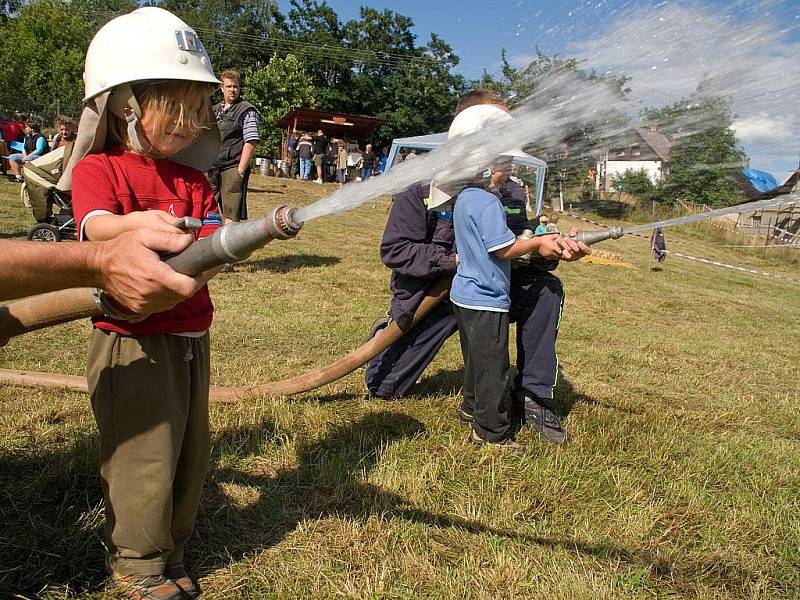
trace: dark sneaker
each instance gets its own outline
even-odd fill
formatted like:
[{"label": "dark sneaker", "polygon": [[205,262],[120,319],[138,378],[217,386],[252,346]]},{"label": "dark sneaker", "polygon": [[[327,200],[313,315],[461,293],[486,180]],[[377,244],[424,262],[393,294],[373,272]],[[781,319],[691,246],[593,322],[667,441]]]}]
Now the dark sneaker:
[{"label": "dark sneaker", "polygon": [[118,591],[131,600],[183,600],[183,591],[171,580],[163,576],[140,576],[115,574],[110,576],[106,584],[106,589]]},{"label": "dark sneaker", "polygon": [[490,447],[496,447],[501,450],[520,457],[524,456],[526,453],[526,447],[523,445],[518,443],[511,438],[507,438],[499,442],[490,442],[480,437],[473,429],[470,434],[470,443],[476,446],[481,447],[485,446]]},{"label": "dark sneaker", "polygon": [[546,441],[556,444],[561,444],[567,441],[567,432],[562,426],[556,415],[545,405],[541,399],[525,394],[524,405],[526,424],[532,428]]},{"label": "dark sneaker", "polygon": [[183,594],[183,598],[195,599],[199,597],[202,593],[200,586],[190,577],[182,567],[178,568],[167,568],[165,575],[180,589]]},{"label": "dark sneaker", "polygon": [[474,416],[461,405],[458,409],[457,413],[459,422],[462,425],[471,427],[474,421]]}]

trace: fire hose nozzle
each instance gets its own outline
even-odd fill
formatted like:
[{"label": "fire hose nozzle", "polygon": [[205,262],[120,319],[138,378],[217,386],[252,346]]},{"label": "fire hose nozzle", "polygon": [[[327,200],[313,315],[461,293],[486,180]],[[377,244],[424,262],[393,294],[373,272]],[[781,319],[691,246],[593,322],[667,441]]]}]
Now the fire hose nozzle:
[{"label": "fire hose nozzle", "polygon": [[582,242],[588,245],[590,245],[609,239],[617,239],[623,236],[623,229],[617,225],[604,230],[580,231],[572,238],[577,242]]},{"label": "fire hose nozzle", "polygon": [[297,209],[284,205],[275,208],[268,216],[267,225],[270,234],[277,239],[286,240],[295,237],[303,226],[303,222],[293,218]]}]

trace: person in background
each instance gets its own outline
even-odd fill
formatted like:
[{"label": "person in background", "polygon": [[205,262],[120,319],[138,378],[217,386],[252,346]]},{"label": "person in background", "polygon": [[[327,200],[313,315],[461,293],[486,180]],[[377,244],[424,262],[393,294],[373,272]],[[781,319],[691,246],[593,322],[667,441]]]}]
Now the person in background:
[{"label": "person in background", "polygon": [[299,135],[297,131],[293,131],[287,140],[286,169],[286,173],[289,178],[294,178],[299,169],[297,154],[297,146],[299,139]]},{"label": "person in background", "polygon": [[336,181],[338,153],[338,149],[339,139],[331,138],[326,149],[325,166],[323,174],[326,182],[332,183]]},{"label": "person in background", "polygon": [[547,226],[547,232],[557,232],[559,231],[558,227],[558,223],[560,219],[560,213],[555,212],[552,216],[548,225]]},{"label": "person in background", "polygon": [[539,218],[539,224],[536,228],[534,232],[536,235],[540,234],[547,233],[548,230],[549,218],[546,214],[542,214]]},{"label": "person in background", "polygon": [[378,159],[376,154],[374,153],[372,144],[367,144],[361,159],[361,170],[360,174],[362,181],[368,180],[373,173]]},{"label": "person in background", "polygon": [[300,170],[300,180],[304,181],[308,181],[310,176],[312,163],[313,149],[311,138],[306,131],[304,132],[299,139],[297,146]]},{"label": "person in background", "polygon": [[[250,165],[259,141],[259,116],[255,106],[241,98],[241,75],[237,69],[226,69],[220,76],[223,100],[213,106],[213,110],[220,133],[221,143],[218,156],[208,173],[218,206],[222,209],[225,223],[247,219],[247,206],[246,202],[247,186],[251,170]],[[231,266],[226,266],[226,270],[231,270]]]},{"label": "person in background", "polygon": [[24,138],[27,120],[26,116],[16,112],[12,121],[3,121],[0,127],[0,135],[10,149],[12,143],[21,142]]},{"label": "person in background", "polygon": [[313,159],[316,171],[316,178],[315,182],[319,184],[323,184],[323,170],[326,152],[328,144],[328,139],[325,135],[322,129],[319,129],[316,135],[312,137],[313,151],[314,152]]},{"label": "person in background", "polygon": [[24,179],[22,175],[22,166],[26,163],[32,161],[46,153],[49,148],[46,137],[41,133],[39,124],[35,122],[26,123],[25,136],[23,144],[24,148],[23,152],[9,155],[8,159],[14,179],[19,183],[23,183]]},{"label": "person in background", "polygon": [[69,142],[74,142],[76,138],[76,130],[75,123],[70,117],[61,117],[59,120],[59,131],[53,138],[51,146],[51,149],[54,150],[64,145]]},{"label": "person in background", "polygon": [[386,171],[387,164],[389,152],[389,147],[382,147],[379,165],[379,173],[382,174]]},{"label": "person in background", "polygon": [[339,140],[338,147],[336,168],[337,166],[337,181],[340,186],[347,182],[348,153],[346,148],[346,144],[344,140]]}]

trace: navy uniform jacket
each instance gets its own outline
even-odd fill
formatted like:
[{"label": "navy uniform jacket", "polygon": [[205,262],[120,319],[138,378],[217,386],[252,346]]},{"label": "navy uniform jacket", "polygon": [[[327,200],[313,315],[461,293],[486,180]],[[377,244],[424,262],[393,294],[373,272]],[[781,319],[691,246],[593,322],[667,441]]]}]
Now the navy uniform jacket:
[{"label": "navy uniform jacket", "polygon": [[456,269],[455,258],[454,235],[451,212],[427,211],[427,200],[430,184],[415,184],[394,196],[380,248],[381,261],[392,270],[391,287],[393,294],[390,311],[392,317],[404,331],[409,327],[413,315],[427,289],[441,277],[454,275]]},{"label": "navy uniform jacket", "polygon": [[[526,199],[524,187],[509,179],[503,186],[501,190],[501,199],[506,215],[507,225],[517,237],[526,229],[535,230],[539,223],[538,218],[528,219],[526,211]],[[543,271],[553,271],[558,265],[558,261],[547,260],[533,255],[530,267],[513,264],[512,275],[512,283],[523,283],[530,280],[530,278]]]},{"label": "navy uniform jacket", "polygon": [[[429,183],[413,185],[394,197],[380,247],[381,261],[392,270],[391,287],[393,295],[390,311],[392,317],[404,331],[410,326],[411,320],[427,289],[441,277],[455,275],[455,245],[451,211],[428,211],[427,206]],[[525,209],[526,201],[523,187],[510,180],[503,186],[501,200],[505,208],[508,227],[518,236],[526,228],[535,229],[539,220],[528,220]],[[524,278],[523,272],[538,272],[555,269],[557,262],[540,259],[535,266],[512,270],[512,278]]]}]

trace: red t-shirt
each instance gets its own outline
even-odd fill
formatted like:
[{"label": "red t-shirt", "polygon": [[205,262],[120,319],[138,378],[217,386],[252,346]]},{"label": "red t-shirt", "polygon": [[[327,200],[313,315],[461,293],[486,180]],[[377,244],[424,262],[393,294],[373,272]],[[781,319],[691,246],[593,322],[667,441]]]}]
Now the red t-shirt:
[{"label": "red t-shirt", "polygon": [[8,143],[17,141],[20,136],[20,134],[24,132],[25,126],[23,123],[14,121],[4,121],[0,123],[0,135],[2,135],[2,139]]},{"label": "red t-shirt", "polygon": [[[120,149],[115,149],[102,153],[88,155],[77,163],[73,171],[72,199],[75,221],[82,232],[85,217],[93,211],[105,211],[120,215],[138,211],[156,209],[165,211],[177,217],[191,216],[203,220],[203,228],[196,233],[198,239],[209,235],[220,226],[219,212],[210,185],[202,172],[164,159],[154,160]],[[200,332],[207,330],[212,322],[213,308],[206,285],[191,298],[177,305],[171,310],[155,314],[138,323],[110,319],[104,316],[94,318],[93,323],[97,328],[129,335]]]}]

